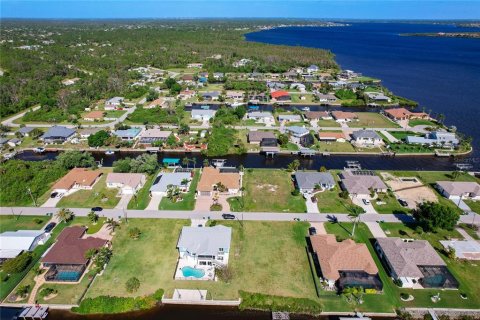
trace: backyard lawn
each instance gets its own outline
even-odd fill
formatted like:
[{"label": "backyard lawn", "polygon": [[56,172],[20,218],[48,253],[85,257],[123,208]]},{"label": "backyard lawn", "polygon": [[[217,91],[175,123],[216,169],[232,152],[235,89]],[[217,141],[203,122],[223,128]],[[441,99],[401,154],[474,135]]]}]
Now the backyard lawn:
[{"label": "backyard lawn", "polygon": [[348,142],[317,142],[315,145],[316,149],[320,152],[355,152],[355,150],[353,146]]},{"label": "backyard lawn", "polygon": [[0,233],[7,231],[13,231],[26,229],[29,230],[38,230],[42,228],[50,218],[46,216],[30,216],[22,215],[14,211],[15,215],[0,215]]},{"label": "backyard lawn", "polygon": [[294,143],[290,142],[289,142],[286,144],[281,146],[281,150],[296,151],[300,150],[299,149],[298,145]]},{"label": "backyard lawn", "polygon": [[[103,275],[97,278],[87,293],[88,297],[112,294],[112,288],[116,288],[114,294],[120,296],[132,296],[125,289],[125,281],[134,275],[141,281],[140,289],[135,295],[149,294],[160,288],[165,289],[166,296],[170,297],[175,289],[208,289],[208,299],[239,299],[238,290],[293,297],[315,298],[315,291],[305,249],[308,224],[291,222],[257,222],[245,221],[242,228],[239,221],[218,222],[233,228],[229,264],[233,271],[233,277],[230,283],[207,281],[186,281],[173,279],[178,256],[176,243],[182,226],[191,224],[189,220],[143,219],[131,219],[128,226],[119,230],[113,240],[114,255]],[[138,227],[142,232],[140,239],[133,241],[129,238],[127,230],[132,227]]]},{"label": "backyard lawn", "polygon": [[293,182],[291,177],[291,173],[282,170],[260,169],[247,169],[243,178],[243,186],[245,189],[243,197],[230,198],[229,201],[232,211],[270,212],[306,212],[306,208],[305,201],[301,195],[293,196],[294,187]]},{"label": "backyard lawn", "polygon": [[105,208],[114,208],[119,201],[121,197],[117,197],[118,192],[118,188],[106,188],[106,174],[112,170],[108,169],[103,168],[105,169],[101,169],[104,173],[91,190],[80,190],[68,196],[64,197],[58,202],[57,207],[76,208],[80,208],[84,207],[88,208],[98,206]]},{"label": "backyard lawn", "polygon": [[178,202],[174,203],[167,197],[163,197],[159,205],[159,210],[193,210],[195,206],[195,200],[196,202],[195,195],[197,186],[200,176],[199,170],[195,170],[195,174],[190,185],[189,191],[183,195],[183,200]]},{"label": "backyard lawn", "polygon": [[408,126],[412,127],[420,125],[432,126],[437,127],[438,125],[437,123],[430,120],[422,119],[412,119],[414,120],[409,120]]},{"label": "backyard lawn", "polygon": [[367,127],[374,128],[397,128],[400,126],[379,113],[371,112],[357,112],[358,121],[353,121],[347,124],[349,127],[364,128],[369,128]]}]

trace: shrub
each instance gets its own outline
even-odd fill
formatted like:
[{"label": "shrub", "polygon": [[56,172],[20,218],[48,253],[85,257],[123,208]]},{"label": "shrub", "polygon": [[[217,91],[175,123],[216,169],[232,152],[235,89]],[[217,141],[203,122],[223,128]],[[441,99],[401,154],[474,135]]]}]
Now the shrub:
[{"label": "shrub", "polygon": [[243,291],[239,291],[241,299],[241,303],[239,307],[240,310],[249,309],[253,309],[275,311],[283,311],[316,315],[322,313],[322,308],[320,304],[312,300],[305,298],[298,298],[268,295],[257,293],[251,293]]},{"label": "shrub", "polygon": [[58,293],[56,292],[58,291],[54,289],[49,287],[47,287],[43,289],[39,292],[39,296],[42,298],[44,298],[50,295]]},{"label": "shrub", "polygon": [[348,199],[349,195],[348,191],[344,190],[340,192],[339,195],[340,197],[344,199]]},{"label": "shrub", "polygon": [[444,205],[437,203],[430,202],[426,202],[419,205],[417,210],[414,211],[414,217],[420,226],[426,231],[436,231],[437,229],[441,229],[452,230],[457,223],[459,219],[459,214],[454,211],[450,208]]},{"label": "shrub", "polygon": [[222,281],[226,283],[229,283],[232,279],[234,275],[232,268],[227,265],[228,266],[217,267],[215,270],[215,272],[218,278]]},{"label": "shrub", "polygon": [[140,287],[140,283],[139,279],[135,277],[132,277],[128,279],[125,284],[126,290],[130,293],[136,292],[139,288]]},{"label": "shrub", "polygon": [[130,238],[134,239],[138,239],[140,237],[141,233],[140,229],[138,227],[134,227],[134,228],[129,229],[128,233]]},{"label": "shrub", "polygon": [[17,292],[16,290],[16,295],[17,295],[22,298],[27,296],[30,290],[30,285],[26,285],[18,287]]},{"label": "shrub", "polygon": [[300,191],[297,189],[295,189],[290,193],[294,196],[296,196],[300,195]]},{"label": "shrub", "polygon": [[19,273],[25,270],[27,266],[28,266],[32,259],[32,257],[31,253],[27,252],[21,254],[15,258],[8,260],[3,264],[3,271],[8,274]]},{"label": "shrub", "polygon": [[365,289],[365,293],[368,294],[376,294],[377,292],[377,290],[375,289]]},{"label": "shrub", "polygon": [[43,220],[39,218],[35,218],[33,221],[37,224],[42,224],[43,222]]},{"label": "shrub", "polygon": [[210,208],[210,211],[221,211],[222,209],[222,205],[218,203],[214,204],[212,204]]},{"label": "shrub", "polygon": [[1,281],[4,282],[8,281],[10,277],[9,274],[5,273],[2,273],[1,276]]},{"label": "shrub", "polygon": [[409,294],[405,293],[401,293],[400,296],[403,300],[405,300],[409,298]]}]

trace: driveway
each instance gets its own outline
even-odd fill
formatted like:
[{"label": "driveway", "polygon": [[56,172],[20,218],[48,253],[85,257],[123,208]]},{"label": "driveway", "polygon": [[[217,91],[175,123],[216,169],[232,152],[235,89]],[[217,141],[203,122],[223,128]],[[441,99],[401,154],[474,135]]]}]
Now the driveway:
[{"label": "driveway", "polygon": [[157,210],[159,209],[159,205],[163,197],[163,195],[153,194],[150,201],[148,205],[145,209],[146,210]]},{"label": "driveway", "polygon": [[61,199],[63,197],[57,197],[53,198],[50,198],[41,205],[41,207],[47,207],[51,208],[56,207],[56,206]]},{"label": "driveway", "polygon": [[[210,208],[213,203],[213,197],[211,196],[198,196],[196,200],[195,208],[195,212],[209,212]],[[218,199],[218,203],[222,205],[222,212],[230,212],[230,208],[227,199],[229,197],[221,195]]]},{"label": "driveway", "polygon": [[[117,205],[116,205],[115,209],[127,209],[128,204],[132,198],[133,196],[133,194],[123,194],[121,198]],[[157,207],[158,209],[158,206]]]},{"label": "driveway", "polygon": [[318,207],[317,203],[312,202],[311,197],[312,199],[313,195],[307,194],[306,197],[305,201],[306,201],[307,212],[310,213],[320,213]]},{"label": "driveway", "polygon": [[472,211],[470,207],[462,200],[459,198],[455,198],[457,199],[451,199],[452,202],[459,208],[463,211],[466,212],[470,212]]},{"label": "driveway", "polygon": [[318,235],[322,235],[327,234],[325,227],[323,222],[311,222],[310,225],[315,228]]},{"label": "driveway", "polygon": [[385,233],[378,222],[363,222],[365,223],[372,234],[374,238],[383,238],[387,237]]},{"label": "driveway", "polygon": [[355,196],[352,200],[353,203],[361,207],[365,210],[365,213],[370,213],[377,214],[377,212],[374,208],[371,202],[371,201],[375,201],[373,200],[368,199],[370,202],[370,204],[366,205],[363,201],[364,198],[356,197]]}]

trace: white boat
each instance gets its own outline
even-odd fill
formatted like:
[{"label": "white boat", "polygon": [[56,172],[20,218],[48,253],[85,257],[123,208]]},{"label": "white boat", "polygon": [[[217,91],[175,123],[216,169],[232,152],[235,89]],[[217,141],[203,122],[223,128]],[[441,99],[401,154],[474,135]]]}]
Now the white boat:
[{"label": "white boat", "polygon": [[17,152],[14,151],[14,152],[4,154],[3,157],[6,161],[7,160],[14,158],[16,156]]},{"label": "white boat", "polygon": [[246,104],[242,102],[234,102],[229,105],[232,107],[236,107],[241,106]]},{"label": "white boat", "polygon": [[36,147],[38,148],[34,148],[33,151],[33,152],[37,153],[41,153],[45,152],[45,148],[43,147]]},{"label": "white boat", "polygon": [[308,107],[304,107],[303,106],[302,111],[309,112],[310,110],[310,108]]},{"label": "white boat", "polygon": [[113,155],[115,152],[111,150],[108,150],[104,152],[106,153],[104,154],[109,155]]}]

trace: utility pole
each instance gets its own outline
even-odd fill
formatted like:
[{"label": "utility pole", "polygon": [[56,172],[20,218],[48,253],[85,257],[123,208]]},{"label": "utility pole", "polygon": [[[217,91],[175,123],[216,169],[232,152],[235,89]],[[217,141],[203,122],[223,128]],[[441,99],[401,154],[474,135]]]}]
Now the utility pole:
[{"label": "utility pole", "polygon": [[28,187],[27,190],[31,197],[35,207],[37,207],[37,204],[35,198],[34,198],[32,193],[30,187]]}]

